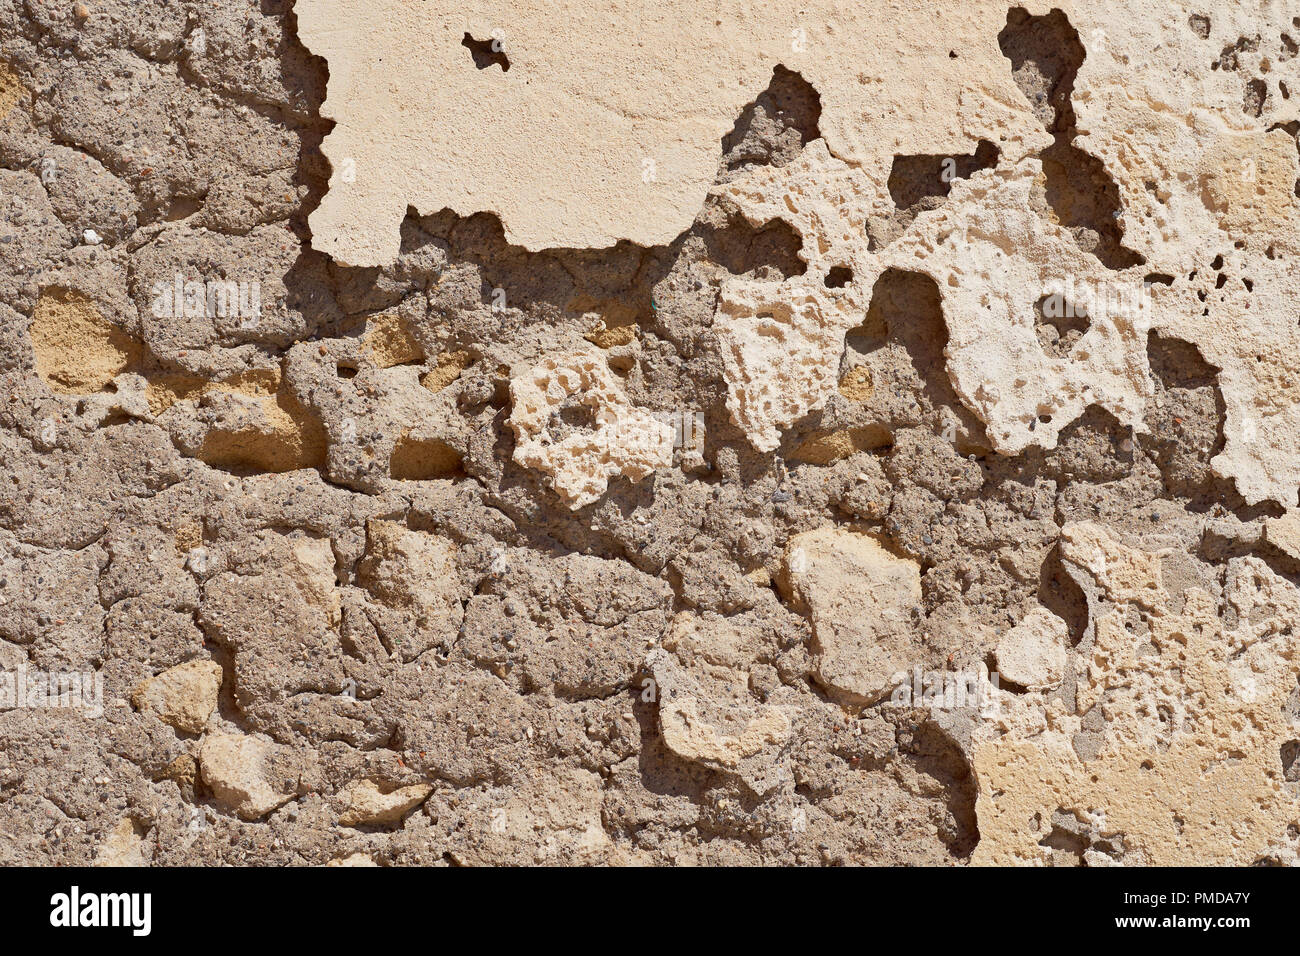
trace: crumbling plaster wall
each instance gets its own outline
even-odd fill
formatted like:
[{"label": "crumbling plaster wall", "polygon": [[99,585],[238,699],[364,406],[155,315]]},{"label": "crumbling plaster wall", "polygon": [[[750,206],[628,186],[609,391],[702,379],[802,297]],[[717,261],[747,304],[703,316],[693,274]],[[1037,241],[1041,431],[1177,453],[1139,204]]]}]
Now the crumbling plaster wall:
[{"label": "crumbling plaster wall", "polygon": [[[1283,3],[920,3],[413,3],[403,0],[50,5],[0,0],[0,614],[0,669],[99,674],[104,710],[0,707],[3,862],[436,864],[571,863],[1296,863],[1300,817],[1297,621],[1300,391],[1296,391],[1300,12]],[[978,690],[978,704],[920,693],[936,674]]]}]

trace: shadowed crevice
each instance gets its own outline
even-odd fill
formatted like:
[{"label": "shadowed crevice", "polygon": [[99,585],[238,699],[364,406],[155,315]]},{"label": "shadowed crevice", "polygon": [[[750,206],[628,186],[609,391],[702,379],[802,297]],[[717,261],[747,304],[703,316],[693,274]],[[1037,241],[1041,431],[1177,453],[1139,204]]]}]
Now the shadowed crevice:
[{"label": "shadowed crevice", "polygon": [[1024,8],[1016,7],[1008,12],[1007,25],[998,35],[1000,49],[1012,64],[1013,78],[1029,100],[1035,114],[1053,136],[1053,143],[1040,154],[1046,181],[1046,197],[1059,222],[1071,232],[1080,246],[1093,253],[1108,268],[1120,270],[1145,261],[1143,257],[1123,246],[1122,208],[1118,188],[1100,159],[1073,145],[1077,132],[1072,100],[1075,78],[1087,54],[1076,31],[1062,11],[1056,8],[1045,16],[1031,16]]}]

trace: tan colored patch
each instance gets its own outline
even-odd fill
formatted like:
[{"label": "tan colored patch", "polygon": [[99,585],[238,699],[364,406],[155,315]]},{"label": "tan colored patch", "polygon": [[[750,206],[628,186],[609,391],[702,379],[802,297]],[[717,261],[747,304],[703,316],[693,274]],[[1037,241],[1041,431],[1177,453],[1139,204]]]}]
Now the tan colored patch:
[{"label": "tan colored patch", "polygon": [[175,781],[184,793],[187,788],[191,794],[198,775],[198,765],[194,757],[188,754],[181,754],[168,764],[161,773],[159,779]]},{"label": "tan colored patch", "polygon": [[637,328],[636,324],[610,327],[602,323],[600,327],[585,335],[584,338],[603,349],[608,349],[627,345],[635,340]]},{"label": "tan colored patch", "polygon": [[260,399],[264,399],[275,395],[280,391],[281,377],[279,369],[253,369],[234,376],[219,383],[213,383],[213,386],[228,391]]},{"label": "tan colored patch", "polygon": [[144,351],[135,339],[104,319],[92,301],[79,293],[64,289],[51,288],[42,293],[33,312],[29,330],[38,374],[53,391],[62,394],[89,394],[105,390],[116,376],[139,365]]},{"label": "tan colored patch", "polygon": [[194,520],[183,524],[174,531],[174,540],[177,549],[182,555],[202,545],[203,537],[202,525]]},{"label": "tan colored patch", "polygon": [[1295,193],[1297,154],[1295,140],[1281,129],[1253,134],[1235,133],[1222,137],[1208,159],[1207,190],[1212,209],[1219,214],[1221,227],[1232,236],[1274,232],[1295,215],[1297,200]]},{"label": "tan colored patch", "polygon": [[1106,528],[1091,522],[1079,522],[1062,528],[1060,546],[1063,559],[1088,569],[1098,577],[1099,585],[1109,600],[1153,608],[1164,596],[1161,560],[1159,556],[1129,548],[1114,541]]},{"label": "tan colored patch", "polygon": [[639,315],[636,309],[618,300],[605,299],[597,300],[589,296],[582,296],[569,303],[570,311],[596,314],[596,326],[583,337],[604,350],[627,345],[634,341],[637,333]]},{"label": "tan colored patch", "polygon": [[212,383],[205,391],[227,391],[257,399],[267,423],[263,428],[248,428],[230,432],[213,429],[207,434],[198,456],[210,465],[230,469],[249,469],[276,473],[324,465],[326,456],[327,435],[317,416],[299,402],[290,389],[283,386],[279,370],[254,370],[220,383]]},{"label": "tan colored patch", "polygon": [[849,370],[840,381],[838,389],[841,394],[852,401],[865,402],[870,399],[874,391],[874,386],[869,368],[863,364]]},{"label": "tan colored patch", "polygon": [[388,368],[399,365],[422,363],[426,354],[413,336],[405,319],[398,311],[394,310],[371,317],[364,338],[365,345],[371,353],[376,364],[381,368]]},{"label": "tan colored patch", "polygon": [[849,429],[841,429],[816,434],[801,444],[790,456],[791,461],[820,465],[825,465],[848,457],[857,451],[872,450],[890,445],[894,439],[890,430],[881,424]]},{"label": "tan colored patch", "polygon": [[452,351],[444,353],[438,357],[435,368],[423,375],[420,381],[422,386],[434,392],[440,391],[453,383],[472,362],[472,355],[466,351]]},{"label": "tan colored patch", "polygon": [[411,439],[409,431],[403,433],[396,444],[390,459],[390,476],[399,480],[430,480],[455,476],[460,471],[461,457],[452,447],[437,439]]},{"label": "tan colored patch", "polygon": [[369,779],[364,779],[351,784],[340,794],[347,807],[339,818],[340,825],[349,827],[364,826],[383,826],[397,823],[430,795],[432,787],[426,783],[400,787]]},{"label": "tan colored patch", "polygon": [[272,742],[267,736],[215,733],[205,737],[200,750],[199,762],[201,778],[211,791],[217,803],[248,821],[255,820],[290,801],[294,795],[289,789],[294,781],[276,764],[285,762],[280,756],[288,750]]},{"label": "tan colored patch", "polygon": [[821,684],[855,703],[873,703],[900,683],[915,655],[915,637],[911,614],[921,597],[920,566],[913,560],[894,556],[872,535],[830,525],[794,536],[788,541],[777,583],[783,595],[811,619],[816,675]]},{"label": "tan colored patch", "polygon": [[97,854],[94,865],[98,867],[140,867],[149,866],[143,841],[148,829],[130,818],[123,818],[102,843]]},{"label": "tan colored patch", "polygon": [[152,415],[160,415],[177,402],[184,400],[197,400],[212,383],[200,377],[184,373],[164,373],[149,378],[146,391],[146,396]]},{"label": "tan colored patch", "polygon": [[1264,524],[1264,537],[1267,542],[1285,552],[1292,558],[1300,560],[1300,512],[1291,511],[1279,518],[1266,520]]},{"label": "tan colored patch", "polygon": [[140,683],[132,692],[131,700],[137,711],[152,711],[164,722],[181,731],[192,734],[201,734],[216,707],[223,677],[222,666],[211,660],[195,659],[170,668]]},{"label": "tan colored patch", "polygon": [[1037,607],[1031,610],[1019,624],[1012,628],[1000,639],[995,652],[998,669],[1002,679],[1031,690],[1051,689],[1060,685],[1063,679],[1067,661],[1068,628],[1062,619],[1045,608]]},{"label": "tan colored patch", "polygon": [[9,65],[0,60],[0,121],[4,120],[9,113],[19,102],[26,92],[17,75]]},{"label": "tan colored patch", "polygon": [[205,396],[225,392],[256,399],[266,421],[262,427],[243,428],[233,431],[214,429],[207,434],[198,454],[200,459],[213,466],[230,469],[248,469],[275,473],[324,465],[328,441],[326,433],[316,414],[299,402],[290,389],[284,386],[279,369],[255,369],[218,382],[212,382],[188,373],[166,373],[150,377],[146,394],[152,415],[161,415],[179,401],[201,401]]}]

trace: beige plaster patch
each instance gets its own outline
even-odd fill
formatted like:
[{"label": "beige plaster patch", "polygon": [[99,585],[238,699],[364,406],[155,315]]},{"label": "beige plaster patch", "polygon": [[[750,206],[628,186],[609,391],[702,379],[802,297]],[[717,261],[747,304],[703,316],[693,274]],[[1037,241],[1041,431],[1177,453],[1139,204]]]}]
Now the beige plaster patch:
[{"label": "beige plaster patch", "polygon": [[[328,195],[311,219],[315,247],[350,265],[387,265],[398,252],[398,227],[409,205],[426,214],[447,207],[463,215],[486,210],[500,215],[508,241],[528,248],[609,246],[622,238],[646,245],[667,244],[692,222],[717,171],[723,138],[744,106],[766,87],[778,63],[800,73],[822,93],[822,131],[831,150],[883,185],[895,152],[968,152],[980,138],[1032,136],[1037,125],[1010,78],[996,40],[1007,6],[982,0],[950,9],[940,38],[925,4],[901,12],[882,0],[851,5],[825,0],[754,5],[742,0],[589,3],[563,9],[490,0],[412,5],[402,0],[307,0],[297,9],[300,34],[310,50],[331,63],[330,90],[322,114],[338,123],[322,147],[334,167]],[[463,43],[464,38],[498,44],[511,66],[479,69]],[[920,83],[891,82],[901,74],[924,77]],[[875,120],[884,115],[897,121],[884,131]]]},{"label": "beige plaster patch", "polygon": [[[1300,805],[1284,786],[1281,752],[1300,732],[1285,706],[1300,673],[1295,622],[1300,619],[1300,591],[1255,557],[1230,560],[1222,606],[1201,588],[1187,590],[1181,611],[1174,611],[1157,576],[1138,582],[1134,574],[1145,562],[1094,525],[1088,553],[1065,559],[1109,598],[1093,603],[1097,634],[1089,652],[1075,655],[1079,682],[1075,710],[1032,696],[1002,695],[1004,733],[976,745],[974,765],[979,784],[977,808],[981,838],[972,862],[986,864],[1047,863],[1053,819],[1062,814],[1072,817],[1123,862],[1157,865],[1249,865],[1300,819]],[[1084,715],[1098,707],[1104,717],[1103,741],[1096,755],[1084,760],[1072,745]],[[1133,628],[1132,614],[1139,609],[1146,630]]]}]

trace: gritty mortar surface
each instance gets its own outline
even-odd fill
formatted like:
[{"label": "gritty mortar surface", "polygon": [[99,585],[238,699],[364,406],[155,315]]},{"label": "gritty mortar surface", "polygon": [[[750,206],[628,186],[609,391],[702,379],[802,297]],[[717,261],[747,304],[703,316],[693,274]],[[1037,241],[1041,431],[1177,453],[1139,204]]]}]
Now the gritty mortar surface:
[{"label": "gritty mortar surface", "polygon": [[[637,18],[626,4],[588,3],[559,29],[547,4],[389,0],[84,0],[84,4],[0,0],[0,675],[0,863],[150,865],[1300,863],[1300,382],[1297,372],[1300,237],[1300,11],[1224,2],[963,3],[939,31],[930,4],[668,2]],[[16,675],[42,693],[61,675],[64,706],[16,698]]]}]

